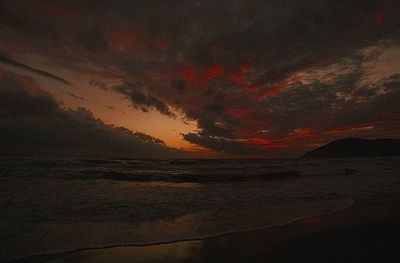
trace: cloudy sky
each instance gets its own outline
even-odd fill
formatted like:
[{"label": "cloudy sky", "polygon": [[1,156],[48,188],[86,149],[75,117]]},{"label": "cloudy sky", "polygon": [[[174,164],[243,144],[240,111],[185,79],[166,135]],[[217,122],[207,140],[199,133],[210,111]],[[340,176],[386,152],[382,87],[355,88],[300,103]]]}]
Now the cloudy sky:
[{"label": "cloudy sky", "polygon": [[137,0],[58,1],[30,0],[1,0],[0,8],[0,144],[10,151],[36,151],[51,152],[61,150],[76,153],[97,152],[127,154],[144,157],[169,157],[184,156],[207,157],[293,157],[330,141],[348,137],[377,138],[400,138],[400,5],[398,1],[342,0],[220,0],[216,1],[194,0],[171,1]]}]

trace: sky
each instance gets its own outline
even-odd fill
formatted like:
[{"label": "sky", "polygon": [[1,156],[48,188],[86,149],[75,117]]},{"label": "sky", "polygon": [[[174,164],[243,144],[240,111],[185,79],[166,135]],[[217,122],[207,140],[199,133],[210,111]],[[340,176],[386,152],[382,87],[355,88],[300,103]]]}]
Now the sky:
[{"label": "sky", "polygon": [[9,152],[26,153],[45,153],[96,154],[147,157],[291,158],[334,140],[351,137],[370,138],[400,138],[400,5],[398,1],[364,0],[345,1],[337,0],[223,0],[215,1],[193,0],[176,1],[134,0],[93,1],[85,0],[3,0],[0,4],[0,126],[2,148]]}]

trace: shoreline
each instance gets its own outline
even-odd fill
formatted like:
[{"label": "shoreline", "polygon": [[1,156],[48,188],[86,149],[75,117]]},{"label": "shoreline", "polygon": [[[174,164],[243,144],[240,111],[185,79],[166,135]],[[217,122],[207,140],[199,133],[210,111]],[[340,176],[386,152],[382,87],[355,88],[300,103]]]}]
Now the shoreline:
[{"label": "shoreline", "polygon": [[[342,242],[342,235],[346,236],[346,230],[356,230],[361,227],[366,230],[366,237],[361,238],[361,242],[368,237],[368,229],[373,235],[369,238],[375,237],[384,239],[380,242],[390,246],[391,239],[385,240],[385,234],[381,235],[373,229],[387,230],[393,227],[393,233],[400,243],[400,218],[400,193],[356,201],[344,208],[321,215],[294,220],[285,224],[248,230],[235,231],[206,237],[154,244],[134,245],[124,244],[98,248],[85,248],[60,253],[37,255],[12,260],[7,262],[54,262],[67,262],[71,256],[76,260],[81,255],[83,259],[74,262],[99,262],[103,259],[108,259],[104,262],[111,262],[115,255],[124,255],[135,258],[137,260],[155,250],[163,250],[166,257],[173,256],[176,250],[188,245],[197,247],[190,249],[192,253],[183,260],[176,258],[169,262],[201,262],[198,258],[207,258],[207,262],[241,262],[245,261],[256,262],[267,259],[271,262],[293,262],[282,258],[287,254],[282,251],[287,250],[305,255],[299,244],[311,244],[315,247],[319,242],[315,244],[315,240],[324,240],[326,235],[334,238],[327,243],[336,246]],[[326,251],[316,249],[310,253],[323,257]],[[364,236],[362,232],[349,237],[357,240],[359,235]],[[355,251],[367,244],[353,245]],[[158,258],[144,262],[156,262],[162,258]],[[95,255],[92,259],[88,258],[87,254]],[[129,262],[137,262],[134,258]],[[281,260],[274,259],[281,258]]]},{"label": "shoreline", "polygon": [[201,236],[196,236],[192,238],[186,238],[168,241],[155,242],[145,243],[126,243],[95,247],[85,247],[51,253],[43,253],[11,259],[6,261],[6,263],[31,262],[28,260],[39,258],[54,257],[77,253],[81,252],[90,251],[104,250],[116,248],[135,248],[159,246],[167,245],[171,245],[179,243],[192,242],[200,242],[216,238],[220,238],[231,235],[244,233],[256,231],[261,231],[285,227],[298,222],[309,219],[316,218],[323,216],[328,216],[337,213],[354,205],[354,199],[348,199],[348,203],[344,206],[334,210],[318,215],[314,215],[303,217],[296,218],[279,224],[260,227],[239,229],[231,231],[221,232],[209,235]]}]

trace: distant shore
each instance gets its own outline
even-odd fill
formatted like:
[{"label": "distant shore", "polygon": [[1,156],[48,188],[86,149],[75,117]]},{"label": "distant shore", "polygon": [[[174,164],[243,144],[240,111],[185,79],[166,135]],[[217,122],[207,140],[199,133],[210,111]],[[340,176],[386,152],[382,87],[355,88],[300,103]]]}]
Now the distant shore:
[{"label": "distant shore", "polygon": [[55,255],[32,257],[12,262],[154,262],[293,262],[400,262],[400,193],[391,195],[367,200],[356,201],[352,206],[331,214],[301,220],[285,226],[242,232],[233,233],[201,240],[178,242],[174,243],[139,247],[131,246],[124,246],[105,249],[93,249],[70,253]]}]

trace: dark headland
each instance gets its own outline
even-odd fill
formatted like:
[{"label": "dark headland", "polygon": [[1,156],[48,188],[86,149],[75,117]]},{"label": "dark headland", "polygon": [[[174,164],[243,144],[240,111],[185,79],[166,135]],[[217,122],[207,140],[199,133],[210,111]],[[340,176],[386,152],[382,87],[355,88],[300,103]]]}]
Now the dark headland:
[{"label": "dark headland", "polygon": [[331,142],[312,151],[308,152],[301,156],[303,158],[331,158],[354,157],[365,157],[388,156],[400,156],[400,139],[374,139],[376,140],[369,139],[349,138]]}]

